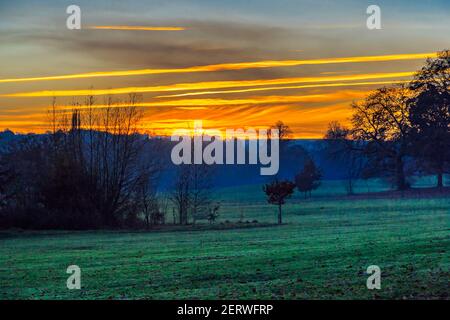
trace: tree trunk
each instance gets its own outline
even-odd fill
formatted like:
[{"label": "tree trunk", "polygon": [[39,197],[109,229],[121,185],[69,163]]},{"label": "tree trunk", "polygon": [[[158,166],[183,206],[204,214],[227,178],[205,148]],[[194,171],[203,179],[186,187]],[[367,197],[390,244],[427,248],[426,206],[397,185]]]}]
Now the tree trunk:
[{"label": "tree trunk", "polygon": [[398,156],[396,160],[396,179],[397,189],[400,190],[406,190],[407,188],[407,186],[404,171],[404,164],[403,160],[401,156]]},{"label": "tree trunk", "polygon": [[183,225],[188,225],[188,209],[185,207],[183,210]]},{"label": "tree trunk", "polygon": [[354,191],[353,193],[353,181],[350,177],[347,182],[347,195],[353,195]]},{"label": "tree trunk", "polygon": [[441,172],[440,171],[437,175],[437,186],[438,188],[442,188],[443,186],[443,173]]},{"label": "tree trunk", "polygon": [[282,209],[281,211],[282,206],[283,205],[279,204],[278,220],[278,224],[282,224]]}]

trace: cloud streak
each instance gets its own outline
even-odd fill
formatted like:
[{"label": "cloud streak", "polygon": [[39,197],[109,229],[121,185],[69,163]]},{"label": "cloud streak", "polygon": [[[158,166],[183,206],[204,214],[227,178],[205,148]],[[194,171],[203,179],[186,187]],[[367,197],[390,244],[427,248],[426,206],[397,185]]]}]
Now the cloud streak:
[{"label": "cloud streak", "polygon": [[417,54],[404,54],[390,55],[368,56],[332,58],[301,60],[274,60],[250,62],[232,63],[215,64],[182,68],[162,69],[143,69],[135,70],[113,71],[91,72],[85,73],[51,76],[36,77],[18,78],[0,79],[0,83],[27,82],[38,81],[61,80],[90,78],[109,77],[132,76],[158,74],[170,74],[227,71],[232,71],[250,69],[260,69],[280,67],[287,67],[307,65],[318,65],[333,64],[356,63],[380,62],[423,59],[436,56],[436,53],[421,53]]},{"label": "cloud streak", "polygon": [[244,93],[260,91],[274,91],[278,90],[301,89],[316,88],[339,87],[364,86],[381,85],[385,85],[407,83],[410,81],[408,80],[394,80],[390,81],[383,81],[365,82],[341,83],[319,84],[306,85],[288,86],[269,87],[231,90],[206,91],[194,92],[190,92],[186,93],[169,95],[158,96],[155,98],[171,98],[178,97],[195,96],[217,94],[223,94]]},{"label": "cloud streak", "polygon": [[[135,103],[133,106],[138,107],[165,107],[169,106],[180,107],[187,107],[216,106],[239,105],[249,105],[280,104],[280,103],[284,104],[300,102],[327,102],[345,99],[360,98],[362,97],[367,93],[359,91],[337,91],[337,92],[325,94],[286,96],[261,96],[251,97],[244,99],[186,99],[162,101]],[[78,106],[61,106],[58,108],[63,110],[72,109],[102,108],[113,107],[127,107],[131,105],[128,103],[119,103],[117,104],[107,105],[101,104],[90,106],[76,105]]]},{"label": "cloud streak", "polygon": [[188,29],[185,27],[163,26],[155,27],[157,26],[129,26],[119,25],[117,26],[91,26],[87,27],[87,29],[100,30],[113,30],[134,31],[183,31]]},{"label": "cloud streak", "polygon": [[300,83],[316,83],[331,82],[350,81],[394,78],[411,77],[415,72],[396,72],[394,73],[377,73],[339,76],[311,77],[301,77],[287,78],[269,79],[247,80],[219,81],[184,83],[156,86],[130,87],[107,89],[71,90],[52,90],[28,92],[23,92],[0,95],[2,97],[41,97],[84,96],[113,95],[135,93],[168,92],[190,90],[220,89],[223,88],[248,87],[271,85],[278,85]]}]

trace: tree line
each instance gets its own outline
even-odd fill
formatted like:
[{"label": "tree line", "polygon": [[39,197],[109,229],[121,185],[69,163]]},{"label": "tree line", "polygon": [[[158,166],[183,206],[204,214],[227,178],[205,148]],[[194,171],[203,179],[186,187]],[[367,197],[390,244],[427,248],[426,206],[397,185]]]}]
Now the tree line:
[{"label": "tree line", "polygon": [[[73,229],[112,228],[136,225],[140,221],[139,212],[160,211],[162,204],[156,201],[154,194],[154,187],[161,164],[143,149],[158,150],[157,141],[150,141],[138,133],[143,111],[135,106],[140,97],[132,94],[126,102],[126,107],[115,107],[118,102],[109,98],[105,101],[106,107],[96,109],[94,97],[87,97],[82,105],[74,104],[73,110],[66,111],[56,110],[55,100],[48,116],[52,131],[43,135],[30,135],[7,145],[7,150],[3,150],[0,163],[0,180],[3,189],[0,210],[2,227]],[[148,143],[152,143],[152,147],[148,148]],[[150,218],[145,219],[150,224]]]},{"label": "tree line", "polygon": [[[326,144],[324,152],[331,159],[338,163],[341,169],[345,171],[347,179],[346,187],[348,194],[354,193],[354,180],[361,178],[380,177],[386,179],[398,190],[402,191],[411,187],[410,179],[412,175],[431,174],[436,176],[436,186],[441,189],[444,185],[444,175],[450,171],[450,50],[439,51],[436,58],[426,60],[426,64],[417,72],[410,83],[380,88],[369,94],[364,100],[352,103],[353,114],[350,120],[351,126],[347,127],[335,121],[331,122],[324,137]],[[278,206],[278,223],[282,222],[282,206],[291,196],[296,188],[305,195],[319,186],[321,174],[312,160],[308,160],[302,172],[292,180],[276,180],[263,186],[268,202]],[[283,127],[282,123],[277,126]]]},{"label": "tree line", "polygon": [[94,97],[90,96],[80,103],[74,103],[70,109],[58,109],[54,100],[48,115],[50,131],[43,135],[30,134],[8,143],[1,144],[0,154],[0,228],[51,229],[141,228],[148,228],[164,224],[171,213],[173,223],[183,225],[194,223],[199,220],[215,221],[219,215],[220,203],[213,200],[212,194],[214,167],[206,165],[188,165],[178,166],[170,178],[170,190],[161,190],[159,186],[161,173],[167,168],[169,160],[166,155],[170,155],[170,142],[166,139],[140,134],[144,110],[136,106],[143,97],[131,93],[126,101],[107,99],[99,106]]},{"label": "tree line", "polygon": [[[342,159],[343,154],[346,161],[350,160],[351,171],[350,176],[361,175],[368,177],[383,177],[391,181],[398,190],[407,190],[411,184],[408,178],[416,174],[430,174],[436,176],[437,187],[442,188],[444,174],[449,173],[450,145],[450,50],[438,52],[437,58],[427,60],[425,66],[418,71],[410,83],[380,88],[371,93],[362,101],[352,103],[353,114],[349,128],[335,122],[330,123],[328,130],[324,138],[328,141],[330,154]],[[352,188],[350,184],[350,193]]]}]

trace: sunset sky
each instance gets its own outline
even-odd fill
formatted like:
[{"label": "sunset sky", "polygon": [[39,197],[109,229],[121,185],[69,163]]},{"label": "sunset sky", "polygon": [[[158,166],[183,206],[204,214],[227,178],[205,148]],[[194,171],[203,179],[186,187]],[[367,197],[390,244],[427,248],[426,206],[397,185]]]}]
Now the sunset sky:
[{"label": "sunset sky", "polygon": [[[93,94],[100,108],[108,94],[122,103],[129,92],[142,93],[145,115],[142,130],[168,135],[176,128],[190,128],[194,120],[203,120],[203,127],[222,129],[229,128],[266,127],[281,119],[291,127],[298,138],[321,138],[331,120],[348,122],[351,102],[360,99],[375,88],[410,79],[414,71],[422,66],[427,56],[450,47],[450,2],[446,0],[411,1],[319,0],[226,0],[193,0],[51,1],[47,0],[11,1],[0,0],[0,131],[8,128],[16,132],[42,132],[47,130],[47,111],[54,95],[61,111],[76,101],[82,105],[87,94]],[[366,8],[372,4],[380,5],[382,12],[382,30],[368,30],[366,26]],[[81,6],[82,30],[67,30],[66,25],[66,7],[72,4]]]}]

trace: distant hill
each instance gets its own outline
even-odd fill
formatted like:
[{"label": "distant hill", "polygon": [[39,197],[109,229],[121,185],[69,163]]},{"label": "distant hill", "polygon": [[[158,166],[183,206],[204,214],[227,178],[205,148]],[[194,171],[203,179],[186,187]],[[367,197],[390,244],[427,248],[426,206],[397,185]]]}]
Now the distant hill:
[{"label": "distant hill", "polygon": [[[296,174],[301,170],[307,157],[312,157],[321,169],[323,174],[323,178],[329,180],[342,179],[343,175],[338,167],[324,155],[324,141],[319,139],[294,139],[286,142],[286,147],[280,149],[280,168],[276,177],[280,179],[293,179]],[[273,176],[261,176],[260,171],[261,165],[248,165],[235,165],[218,165],[214,166],[214,185],[218,187],[226,187],[257,184],[261,184],[276,178]],[[159,186],[164,189],[171,187],[175,175],[177,170],[177,166],[173,164],[170,158],[171,149],[175,143],[166,138],[160,137],[148,140],[148,135],[142,135],[142,139],[146,141],[157,140],[163,145],[162,149],[155,151],[152,143],[146,143],[145,148],[147,148],[145,153],[149,160],[153,157],[162,157],[162,161],[165,165],[164,169],[161,173]],[[27,137],[45,137],[47,134],[16,134],[10,130],[0,131],[0,152],[4,152],[7,146],[18,142]]]}]

